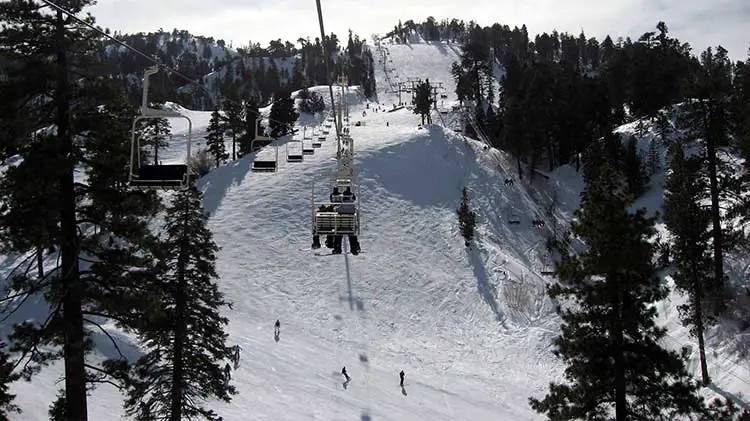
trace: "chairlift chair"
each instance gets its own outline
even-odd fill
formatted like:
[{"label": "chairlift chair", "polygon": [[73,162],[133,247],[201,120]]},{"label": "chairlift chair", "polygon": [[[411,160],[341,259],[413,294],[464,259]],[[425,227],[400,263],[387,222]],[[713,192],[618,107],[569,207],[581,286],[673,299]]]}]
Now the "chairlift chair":
[{"label": "chairlift chair", "polygon": [[[291,141],[287,142],[286,146],[287,162],[303,162],[304,149],[302,141]],[[299,144],[299,148],[291,148],[291,151],[289,145],[291,144]]]},{"label": "chairlift chair", "polygon": [[521,216],[519,212],[514,208],[508,212],[508,223],[511,224],[520,224],[521,220]]},{"label": "chairlift chair", "polygon": [[555,266],[554,262],[551,257],[552,256],[545,256],[542,262],[542,266],[540,271],[542,275],[553,275],[555,272]]},{"label": "chairlift chair", "polygon": [[302,154],[305,155],[313,155],[315,151],[313,146],[312,143],[304,143],[303,141],[302,148]]},{"label": "chairlift chair", "polygon": [[[275,158],[272,160],[259,160],[258,153],[260,151],[256,151],[256,157],[253,163],[251,170],[254,172],[277,172],[278,154],[278,144],[275,147]],[[269,139],[259,138],[255,138],[251,143],[251,150],[255,151],[254,143],[260,141],[266,141]]]},{"label": "chairlift chair", "polygon": [[[352,177],[346,178],[339,178],[335,176],[331,188],[336,187],[342,192],[348,187],[354,194],[354,200],[344,202],[342,194],[339,201],[335,196],[333,201],[328,198],[320,201],[316,201],[315,185],[313,182],[311,199],[312,207],[312,229],[313,235],[359,235],[360,229],[360,217],[358,209],[359,191],[353,182]],[[321,210],[322,207],[328,210]]]},{"label": "chairlift chair", "polygon": [[191,145],[192,123],[188,117],[171,110],[156,109],[148,107],[148,99],[149,77],[159,72],[158,65],[144,71],[144,79],[142,103],[140,109],[140,115],[136,116],[132,124],[131,137],[131,149],[129,179],[128,187],[138,190],[186,190],[193,180],[191,172],[187,164],[145,165],[141,163],[141,153],[140,140],[137,135],[136,129],[138,121],[148,119],[168,118],[177,117],[186,119],[188,123],[188,130],[186,140],[187,153],[185,162],[189,162],[191,154]]}]

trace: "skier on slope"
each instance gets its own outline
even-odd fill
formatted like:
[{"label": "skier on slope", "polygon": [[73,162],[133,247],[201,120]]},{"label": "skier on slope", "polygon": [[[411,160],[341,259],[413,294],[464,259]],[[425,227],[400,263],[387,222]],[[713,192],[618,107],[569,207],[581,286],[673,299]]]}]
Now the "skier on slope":
[{"label": "skier on slope", "polygon": [[346,370],[346,367],[344,366],[341,371],[342,373],[345,377],[346,381],[349,381],[350,379],[350,378]]},{"label": "skier on slope", "polygon": [[403,389],[404,385],[404,380],[405,374],[403,370],[401,370],[399,374],[400,378],[400,385]]}]

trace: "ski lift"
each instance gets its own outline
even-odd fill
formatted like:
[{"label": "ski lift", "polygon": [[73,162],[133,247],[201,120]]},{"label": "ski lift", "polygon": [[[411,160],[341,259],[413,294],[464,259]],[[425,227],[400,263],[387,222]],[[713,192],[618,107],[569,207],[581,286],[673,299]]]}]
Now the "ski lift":
[{"label": "ski lift", "polygon": [[508,223],[511,224],[516,224],[516,225],[521,223],[521,216],[519,212],[514,208],[511,208],[508,214]]},{"label": "ski lift", "polygon": [[542,275],[553,275],[555,272],[555,265],[553,260],[550,255],[545,255],[543,258],[542,262],[542,266],[540,271]]},{"label": "ski lift", "polygon": [[326,140],[326,136],[320,135],[322,136],[318,136],[317,140],[319,141],[317,142],[322,142]]},{"label": "ski lift", "polygon": [[302,145],[302,154],[305,155],[313,155],[314,153],[314,148],[312,144],[303,142]]},{"label": "ski lift", "polygon": [[133,121],[131,135],[131,149],[129,179],[129,187],[140,190],[186,190],[190,185],[192,175],[187,164],[145,165],[141,163],[140,142],[136,130],[137,124],[139,120],[177,117],[186,119],[188,123],[188,131],[186,139],[187,154],[186,163],[190,160],[192,124],[190,118],[172,110],[155,109],[148,107],[148,99],[149,77],[159,72],[158,65],[144,71],[144,79],[142,103],[139,114]]},{"label": "ski lift", "polygon": [[[345,174],[336,173],[334,177],[331,191],[339,194],[331,193],[327,200],[316,200],[315,184],[313,183],[311,200],[312,206],[312,231],[314,236],[327,235],[359,235],[360,227],[360,216],[358,210],[359,191],[356,187],[352,177],[338,177]],[[354,193],[348,198],[343,192],[348,191]]]},{"label": "ski lift", "polygon": [[275,146],[275,156],[273,160],[267,159],[259,160],[258,153],[254,147],[254,142],[268,142],[272,138],[255,138],[251,143],[251,151],[256,151],[256,157],[253,163],[251,170],[254,172],[277,172],[278,154],[278,145]]},{"label": "ski lift", "polygon": [[[286,146],[287,162],[302,162],[303,160],[304,150],[302,141],[291,141],[287,142]],[[290,149],[290,144],[297,145],[300,147],[294,147]]]}]

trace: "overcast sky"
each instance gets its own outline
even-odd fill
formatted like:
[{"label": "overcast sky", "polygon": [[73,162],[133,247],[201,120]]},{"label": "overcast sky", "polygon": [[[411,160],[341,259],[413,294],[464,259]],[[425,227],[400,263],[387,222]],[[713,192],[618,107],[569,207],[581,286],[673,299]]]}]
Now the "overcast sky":
[{"label": "overcast sky", "polygon": [[[672,36],[691,44],[695,55],[708,46],[723,45],[732,58],[745,60],[750,42],[750,0],[374,0],[322,0],[326,33],[334,32],[345,40],[349,29],[369,41],[374,33],[382,34],[393,28],[399,19],[420,22],[427,17],[473,20],[483,26],[499,23],[512,26],[526,24],[531,36],[554,30],[579,34],[582,28],[588,37],[594,36],[601,40],[604,35],[637,37],[645,32],[653,30],[659,20],[665,21]],[[314,39],[319,33],[315,0],[98,0],[99,4],[89,9],[100,25],[122,32],[154,32],[161,28],[165,30],[184,29],[194,34],[223,39],[235,47],[248,44],[251,40],[267,47],[268,40],[279,39],[294,42],[301,37]]]}]

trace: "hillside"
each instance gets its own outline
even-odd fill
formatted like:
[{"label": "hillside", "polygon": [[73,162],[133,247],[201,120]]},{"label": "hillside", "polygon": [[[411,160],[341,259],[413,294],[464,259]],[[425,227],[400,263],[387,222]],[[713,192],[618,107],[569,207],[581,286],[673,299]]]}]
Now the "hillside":
[{"label": "hillside", "polygon": [[[324,195],[335,163],[335,138],[329,135],[320,149],[300,163],[286,163],[284,146],[289,139],[278,139],[280,163],[277,173],[252,173],[253,155],[225,164],[199,181],[211,229],[219,246],[218,265],[221,289],[234,304],[228,310],[230,343],[242,346],[242,363],[232,377],[240,393],[231,404],[213,404],[226,421],[323,419],[328,420],[528,420],[541,418],[528,407],[527,397],[545,393],[549,381],[558,380],[562,369],[549,344],[559,331],[559,320],[544,292],[545,276],[540,273],[552,263],[543,250],[547,232],[532,225],[532,219],[545,218],[547,230],[557,222],[563,228],[576,208],[582,184],[580,175],[566,165],[533,185],[503,183],[512,175],[512,158],[436,124],[418,128],[419,117],[406,108],[385,113],[399,102],[389,85],[382,65],[375,65],[378,103],[365,101],[355,86],[348,93],[364,227],[360,238],[363,254],[318,255],[311,250],[310,201],[313,186]],[[389,78],[426,77],[446,85],[446,107],[455,101],[450,66],[457,52],[443,43],[408,45],[388,45]],[[739,396],[750,394],[750,373],[742,367],[732,341],[718,327],[710,344],[710,365],[717,387]],[[58,363],[45,370],[30,383],[15,383],[13,389],[24,412],[18,420],[47,420],[46,407],[54,398],[61,367]],[[458,230],[456,212],[462,187],[467,186],[480,223],[475,247],[467,251]],[[104,384],[90,395],[90,420],[116,420],[122,415],[120,393]],[[670,327],[670,346],[678,347],[692,343],[676,317],[677,295],[658,305],[663,323]],[[174,139],[164,163],[184,158],[184,123],[172,121]],[[210,113],[184,110],[192,120],[194,140],[203,138]],[[658,210],[664,177],[656,177],[649,194],[640,204]],[[127,335],[116,336],[130,357],[138,354],[137,347]],[[44,303],[29,303],[17,319],[34,318]],[[559,204],[552,217],[544,212],[554,188]],[[101,355],[114,355],[105,338],[96,338]],[[304,115],[299,126],[319,127],[321,120]],[[16,259],[3,255],[0,268],[5,275]],[[281,320],[280,341],[273,341],[273,322]],[[344,365],[353,379],[344,386],[340,372]],[[406,372],[406,388],[398,388],[398,371]],[[519,224],[507,224],[510,218],[519,218]],[[265,158],[272,148],[258,153]]]}]

